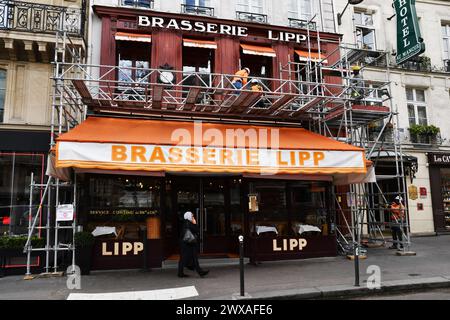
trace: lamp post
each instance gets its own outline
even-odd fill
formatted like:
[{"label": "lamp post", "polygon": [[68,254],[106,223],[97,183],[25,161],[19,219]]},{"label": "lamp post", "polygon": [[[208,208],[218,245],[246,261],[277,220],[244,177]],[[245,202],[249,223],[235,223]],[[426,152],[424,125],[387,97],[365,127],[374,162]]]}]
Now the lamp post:
[{"label": "lamp post", "polygon": [[348,6],[351,5],[357,5],[364,1],[365,0],[348,0],[346,5],[343,11],[342,12],[337,14],[337,17],[338,25],[341,25],[342,23],[342,16],[345,12]]}]

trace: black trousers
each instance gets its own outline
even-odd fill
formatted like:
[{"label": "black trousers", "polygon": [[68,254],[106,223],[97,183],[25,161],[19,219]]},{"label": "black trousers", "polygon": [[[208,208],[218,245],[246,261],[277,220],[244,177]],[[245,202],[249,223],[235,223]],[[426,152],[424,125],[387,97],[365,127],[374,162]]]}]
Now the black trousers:
[{"label": "black trousers", "polygon": [[397,247],[402,247],[402,239],[403,239],[402,235],[402,231],[400,227],[401,226],[392,226],[391,229],[392,233],[392,237],[394,241],[393,245]]},{"label": "black trousers", "polygon": [[182,248],[178,265],[178,274],[180,275],[184,273],[184,267],[191,267],[198,273],[202,270],[200,267],[198,259],[198,250],[197,246],[194,246],[190,247],[187,245],[182,245],[181,248]]}]

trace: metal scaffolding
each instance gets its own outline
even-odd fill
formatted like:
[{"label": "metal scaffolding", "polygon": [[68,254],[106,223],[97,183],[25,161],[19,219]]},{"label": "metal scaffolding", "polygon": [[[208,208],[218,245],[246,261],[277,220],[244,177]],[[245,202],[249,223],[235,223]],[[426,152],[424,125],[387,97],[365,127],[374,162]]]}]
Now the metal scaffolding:
[{"label": "metal scaffolding", "polygon": [[[43,184],[35,183],[33,172],[31,176],[29,209],[30,215],[28,222],[28,235],[24,250],[27,255],[27,266],[25,279],[32,279],[31,270],[31,253],[36,252],[45,252],[45,273],[49,274],[52,268],[55,275],[59,272],[60,252],[70,252],[72,269],[75,270],[75,245],[76,219],[69,221],[57,221],[56,212],[61,204],[70,203],[76,213],[76,176],[70,181],[64,182],[49,175],[49,168],[51,164],[52,153],[55,145],[55,137],[72,129],[86,118],[86,108],[78,97],[65,86],[62,75],[66,73],[65,63],[85,63],[83,47],[75,42],[66,31],[56,32],[54,56],[53,66],[54,66],[51,114],[51,125],[50,152],[47,163],[47,182]],[[32,238],[37,233],[41,235],[40,230],[45,230],[46,247],[36,248],[32,246]],[[38,206],[33,204],[33,194],[35,189],[44,189]],[[36,212],[33,216],[33,209],[37,207]],[[44,221],[45,225],[37,224]],[[51,263],[53,258],[53,268]]]},{"label": "metal scaffolding", "polygon": [[[234,75],[213,73],[185,72],[178,70],[136,68],[86,64],[81,49],[73,43],[65,32],[57,33],[55,55],[54,90],[52,107],[51,148],[55,146],[55,137],[70,130],[85,119],[88,113],[113,116],[154,118],[220,120],[233,122],[270,123],[281,123],[304,127],[328,137],[364,148],[375,169],[381,152],[392,152],[393,175],[383,177],[396,185],[395,191],[383,192],[381,183],[352,184],[346,190],[335,189],[335,229],[341,251],[348,254],[350,245],[366,246],[377,243],[384,245],[387,241],[385,234],[386,227],[392,227],[395,222],[386,222],[384,216],[393,195],[399,195],[406,199],[403,156],[398,131],[398,112],[391,99],[390,92],[389,69],[385,81],[371,81],[362,75],[364,68],[382,65],[389,55],[385,52],[359,49],[334,42],[336,49],[331,52],[322,51],[328,41],[320,39],[320,33],[316,31],[317,44],[313,46],[309,41],[310,30],[308,30],[307,57],[281,66],[278,77],[258,79],[263,91],[253,91],[249,86],[238,90],[232,84]],[[30,227],[25,251],[45,250],[47,254],[46,270],[49,270],[49,252],[54,252],[53,271],[57,272],[57,253],[61,246],[58,242],[58,224],[46,219],[47,243],[46,248],[32,248],[30,240],[37,227],[35,222],[42,213],[41,206],[47,194],[49,207],[59,205],[59,191],[62,183],[57,179],[49,178],[39,209]],[[406,252],[410,247],[408,211],[405,207],[405,219],[398,222],[404,235],[399,243]],[[65,248],[73,253],[72,264],[75,264],[75,247],[73,242]],[[52,224],[55,231],[54,245],[50,246],[49,237]],[[361,67],[359,79],[352,72],[352,65]],[[73,180],[73,204],[75,205],[76,184]],[[70,227],[75,234],[76,220]],[[32,181],[31,187],[36,186]]]}]

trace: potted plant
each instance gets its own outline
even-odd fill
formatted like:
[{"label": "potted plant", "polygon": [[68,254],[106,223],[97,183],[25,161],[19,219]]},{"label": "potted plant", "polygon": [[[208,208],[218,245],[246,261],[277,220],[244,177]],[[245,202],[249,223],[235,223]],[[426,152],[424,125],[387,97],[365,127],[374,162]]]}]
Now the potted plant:
[{"label": "potted plant", "polygon": [[416,143],[425,143],[423,138],[425,137],[426,131],[425,126],[423,125],[413,124],[415,125],[411,125],[408,129],[410,133],[411,141],[411,142]]},{"label": "potted plant", "polygon": [[411,137],[411,141],[414,143],[433,143],[433,142],[440,131],[440,128],[437,127],[433,125],[420,125],[414,124],[416,125],[411,125],[409,129]]},{"label": "potted plant", "polygon": [[[26,254],[23,252],[28,236],[0,236],[0,277],[5,275],[4,264],[7,264],[7,259],[14,257],[22,257]],[[35,248],[40,248],[45,247],[45,239],[39,238],[34,235],[31,239],[31,246]],[[42,252],[35,252],[31,252],[31,256],[42,256]]]},{"label": "potted plant", "polygon": [[80,268],[82,275],[89,275],[90,273],[92,257],[92,250],[94,243],[95,239],[93,235],[89,232],[82,231],[75,233],[75,243],[76,259],[76,263]]}]

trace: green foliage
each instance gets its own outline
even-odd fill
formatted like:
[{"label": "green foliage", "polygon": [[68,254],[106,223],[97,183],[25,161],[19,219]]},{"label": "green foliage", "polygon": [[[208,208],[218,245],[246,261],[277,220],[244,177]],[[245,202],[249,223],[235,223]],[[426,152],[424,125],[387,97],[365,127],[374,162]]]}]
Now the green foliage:
[{"label": "green foliage", "polygon": [[414,124],[416,125],[411,125],[409,128],[410,133],[414,135],[423,136],[435,136],[440,132],[440,128],[437,127],[433,125],[420,125]]},{"label": "green foliage", "polygon": [[75,233],[75,246],[79,248],[88,247],[89,247],[93,246],[95,239],[95,238],[90,232],[82,231],[84,232],[79,232]]},{"label": "green foliage", "polygon": [[[0,249],[23,249],[25,245],[27,240],[27,236],[1,236],[0,239]],[[34,237],[31,238],[31,246],[35,248],[40,248],[45,246],[45,239],[34,236]]]}]

